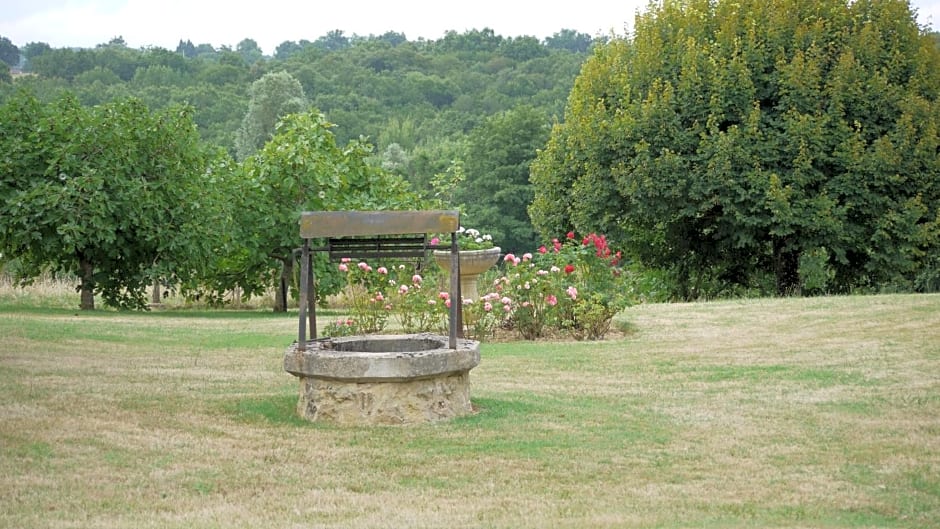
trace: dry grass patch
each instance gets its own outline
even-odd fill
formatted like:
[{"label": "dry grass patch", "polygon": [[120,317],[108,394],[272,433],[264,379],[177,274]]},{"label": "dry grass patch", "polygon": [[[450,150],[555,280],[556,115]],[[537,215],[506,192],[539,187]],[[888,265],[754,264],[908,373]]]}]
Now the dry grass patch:
[{"label": "dry grass patch", "polygon": [[475,415],[447,423],[409,428],[354,428],[305,423],[295,418],[296,381],[281,369],[281,355],[296,333],[295,317],[243,312],[79,313],[10,301],[0,296],[0,490],[4,491],[0,527],[928,527],[940,522],[940,296],[888,296],[766,300],[639,306],[621,315],[634,331],[622,339],[587,343],[557,342],[483,344],[483,363],[471,373]]}]

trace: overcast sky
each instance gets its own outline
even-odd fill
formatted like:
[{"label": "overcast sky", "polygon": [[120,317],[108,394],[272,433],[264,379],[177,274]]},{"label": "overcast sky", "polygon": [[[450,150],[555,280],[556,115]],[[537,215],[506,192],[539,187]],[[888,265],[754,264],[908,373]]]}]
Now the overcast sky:
[{"label": "overcast sky", "polygon": [[[32,42],[45,42],[54,47],[94,47],[120,35],[131,48],[157,46],[174,50],[180,40],[190,40],[195,44],[227,45],[233,47],[246,37],[255,40],[266,54],[273,54],[277,45],[287,40],[314,40],[332,30],[339,29],[347,35],[380,35],[388,31],[404,33],[409,40],[441,38],[445,32],[489,28],[503,37],[527,35],[543,39],[563,29],[570,29],[591,35],[623,34],[632,26],[634,15],[648,4],[646,0],[482,0],[460,1],[410,0],[347,0],[343,1],[239,0],[4,0],[0,12],[0,34],[19,46]],[[915,0],[910,3],[919,13],[919,23],[940,28],[940,0]]]}]

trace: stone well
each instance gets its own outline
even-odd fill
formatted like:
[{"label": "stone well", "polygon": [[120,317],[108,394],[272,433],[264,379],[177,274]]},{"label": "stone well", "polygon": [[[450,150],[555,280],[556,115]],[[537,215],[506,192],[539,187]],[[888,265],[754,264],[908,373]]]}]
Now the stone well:
[{"label": "stone well", "polygon": [[296,342],[289,347],[284,356],[284,370],[300,378],[300,394],[297,410],[300,416],[313,421],[326,421],[343,424],[409,424],[439,421],[471,413],[469,382],[469,371],[480,363],[479,342],[459,338],[455,349],[448,348],[449,337],[431,334],[370,335],[330,338],[307,342],[305,351],[298,351]]}]

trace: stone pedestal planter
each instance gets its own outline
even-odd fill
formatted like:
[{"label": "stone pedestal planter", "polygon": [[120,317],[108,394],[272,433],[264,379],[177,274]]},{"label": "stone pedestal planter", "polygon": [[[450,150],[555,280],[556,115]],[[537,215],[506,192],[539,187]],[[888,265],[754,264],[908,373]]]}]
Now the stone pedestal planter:
[{"label": "stone pedestal planter", "polygon": [[[477,286],[479,275],[487,270],[496,263],[501,252],[499,246],[490,249],[478,250],[459,251],[460,267],[460,284],[462,298],[476,300],[480,297]],[[451,256],[450,251],[434,251],[433,256],[438,265],[450,274]]]}]

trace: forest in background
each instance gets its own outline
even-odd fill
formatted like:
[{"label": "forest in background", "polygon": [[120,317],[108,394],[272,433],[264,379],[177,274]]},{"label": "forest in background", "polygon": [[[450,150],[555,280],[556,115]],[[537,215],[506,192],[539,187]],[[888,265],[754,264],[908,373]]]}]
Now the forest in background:
[{"label": "forest in background", "polygon": [[[129,97],[139,98],[149,109],[160,110],[179,104],[191,105],[201,138],[237,157],[236,138],[250,105],[252,84],[271,72],[286,72],[301,84],[305,108],[324,112],[339,145],[362,137],[375,148],[371,162],[410,181],[416,189],[430,195],[434,176],[446,173],[463,181],[447,199],[463,209],[469,222],[492,233],[508,249],[529,250],[538,241],[525,210],[533,195],[528,184],[528,165],[547,140],[552,123],[563,119],[564,105],[576,77],[595,44],[608,39],[564,29],[543,40],[531,36],[505,37],[485,29],[458,33],[452,30],[439,39],[411,41],[397,32],[362,37],[334,30],[311,41],[284,41],[271,56],[264,56],[256,41],[246,37],[234,48],[181,40],[175,50],[153,47],[133,50],[119,37],[90,49],[53,48],[43,43],[13,43],[0,35],[0,58],[15,72],[0,83],[0,105],[20,89],[27,89],[41,100],[50,101],[69,91],[84,105],[96,105]],[[483,212],[474,198],[510,183],[504,195],[505,202]],[[493,220],[501,214],[494,209],[513,210],[511,226]]]},{"label": "forest in background", "polygon": [[[614,173],[633,166],[636,146],[671,138],[680,128],[668,116],[705,110],[702,104],[667,107],[668,112],[650,114],[657,126],[621,146],[630,126],[605,127],[605,111],[616,121],[645,114],[618,108],[630,96],[643,105],[645,89],[621,95],[646,69],[618,71],[615,49],[643,50],[641,38],[636,44],[564,30],[543,41],[530,37],[505,38],[487,29],[448,33],[436,41],[411,41],[393,31],[380,36],[347,37],[339,29],[312,41],[284,42],[267,58],[252,39],[244,39],[234,49],[181,41],[174,51],[158,48],[130,50],[120,37],[91,49],[52,48],[39,42],[17,47],[0,36],[0,59],[16,67],[0,74],[0,105],[17,97],[24,89],[44,102],[72,94],[60,107],[80,119],[105,124],[98,115],[82,116],[74,104],[94,107],[134,97],[155,112],[187,106],[202,140],[240,163],[228,184],[247,185],[280,175],[296,175],[302,167],[283,154],[300,145],[295,139],[315,137],[333,144],[331,171],[356,168],[344,185],[360,185],[362,177],[378,175],[359,163],[360,157],[373,169],[409,182],[419,197],[462,209],[464,223],[490,232],[505,251],[533,250],[543,236],[551,237],[573,227],[581,231],[600,231],[642,244],[643,238],[623,236],[624,208],[612,204]],[[834,283],[833,257],[842,265],[847,258],[822,245],[784,259],[787,281],[777,281],[777,293],[799,292],[811,264],[820,270],[820,291],[895,288],[934,283],[937,258],[933,257],[932,201],[917,196],[901,209],[919,214],[915,222],[894,222],[896,207],[872,214],[897,226],[918,229],[913,247],[890,246],[890,251],[919,258],[918,266],[877,266],[899,276],[882,280],[878,274]],[[664,247],[705,261],[692,264],[710,286],[678,293],[684,298],[743,291],[769,292],[766,262],[756,262],[757,274],[729,275],[713,263],[731,255],[730,263],[743,263],[730,252],[685,252],[686,241]],[[923,29],[910,24],[908,6],[889,1],[852,7],[862,19],[901,25],[908,44],[925,37]],[[818,21],[810,33],[836,28],[821,64],[839,57],[841,44],[884,51],[886,43],[870,23],[864,45],[851,44],[834,10]],[[818,49],[798,38],[807,28],[787,28],[772,31],[784,44],[774,49],[777,69]],[[782,78],[765,65],[755,70],[757,78],[769,81],[759,109],[775,127],[777,113],[795,112],[775,93]],[[274,133],[273,119],[253,137],[249,127],[285,110],[323,112],[324,119],[311,116],[288,127],[281,144],[263,142]],[[791,177],[806,168],[783,147],[783,158],[768,165],[771,184]],[[681,71],[688,89],[701,79],[686,78],[687,63],[669,64],[689,50],[674,55],[650,54],[644,56],[665,69],[664,80]],[[671,21],[672,11],[649,15],[679,24],[671,30],[710,30],[698,18],[682,19],[692,6],[668,4],[680,19]],[[901,82],[933,60],[914,48],[899,49],[898,57],[911,66],[899,73]],[[874,151],[868,157],[880,178],[901,169]],[[682,182],[688,170],[675,168],[650,181],[665,185]],[[591,185],[553,181],[583,174],[564,165],[590,168]],[[914,168],[927,187],[922,197],[932,196],[935,170]],[[709,230],[702,232],[678,231],[714,250]],[[602,213],[569,218],[572,199],[585,211],[607,207]],[[586,127],[573,144],[564,121],[575,121]],[[683,268],[670,259],[656,267],[681,277]],[[537,204],[538,219],[528,217],[539,192],[551,199]],[[815,174],[832,177],[830,166],[809,164]],[[887,137],[862,144],[866,152],[894,139]],[[924,51],[940,43],[937,33],[926,34]],[[758,200],[755,211],[765,214],[776,206]],[[638,264],[652,264],[651,257],[633,249]],[[893,89],[884,108],[892,108],[902,91]],[[280,106],[267,108],[270,94],[280,94]],[[872,118],[871,112],[857,115],[856,128]],[[406,193],[385,196],[416,205]],[[713,105],[730,96],[727,90],[712,96]],[[662,42],[683,47],[683,39],[670,37]],[[741,145],[767,149],[767,142],[756,141]],[[860,88],[872,76],[866,74],[854,78]],[[564,154],[582,142],[590,150]],[[711,123],[720,137],[727,122]],[[899,59],[875,66],[887,72]],[[692,130],[711,121],[691,120]],[[806,99],[810,103],[831,100],[826,96]],[[889,193],[878,196],[890,201],[901,195]],[[759,5],[744,11],[765,14]],[[535,161],[541,181],[529,169]],[[261,219],[270,216],[270,210],[258,210]],[[246,166],[255,151],[262,156]],[[602,121],[584,119],[594,112]],[[672,156],[670,147],[655,152]],[[107,112],[128,112],[118,106]],[[924,86],[935,87],[932,76]],[[674,200],[665,209],[674,213]]]}]

